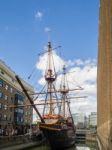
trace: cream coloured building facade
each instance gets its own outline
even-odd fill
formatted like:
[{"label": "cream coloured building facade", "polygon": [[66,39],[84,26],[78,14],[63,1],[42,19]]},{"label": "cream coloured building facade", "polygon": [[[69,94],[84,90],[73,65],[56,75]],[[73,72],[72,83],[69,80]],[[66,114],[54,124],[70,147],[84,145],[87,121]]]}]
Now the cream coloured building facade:
[{"label": "cream coloured building facade", "polygon": [[[29,104],[29,102],[22,91],[21,88],[17,82],[15,78],[16,73],[9,68],[1,59],[0,62],[0,126],[5,126],[9,124],[18,125],[30,125],[32,123],[33,115],[33,108],[31,106],[21,107],[13,107],[11,106],[22,105],[20,104],[24,105]],[[33,93],[34,91],[32,86],[27,83],[23,80],[22,81],[25,87],[29,93]]]},{"label": "cream coloured building facade", "polygon": [[97,116],[98,114],[97,123],[98,128],[97,129],[98,137],[102,144],[103,148],[103,150],[112,150],[112,0],[100,0],[100,9],[99,28],[99,41],[98,60],[97,81]]}]

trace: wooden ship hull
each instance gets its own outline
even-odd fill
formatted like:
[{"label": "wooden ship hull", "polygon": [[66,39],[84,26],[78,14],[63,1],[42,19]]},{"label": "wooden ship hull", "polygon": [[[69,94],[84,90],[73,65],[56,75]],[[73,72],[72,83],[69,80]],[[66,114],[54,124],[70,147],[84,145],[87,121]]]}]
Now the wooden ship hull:
[{"label": "wooden ship hull", "polygon": [[65,149],[69,147],[72,147],[75,143],[75,132],[73,128],[73,126],[61,123],[49,124],[41,123],[39,127],[40,127],[40,130],[42,130],[44,134],[47,139],[52,150],[60,150]]}]

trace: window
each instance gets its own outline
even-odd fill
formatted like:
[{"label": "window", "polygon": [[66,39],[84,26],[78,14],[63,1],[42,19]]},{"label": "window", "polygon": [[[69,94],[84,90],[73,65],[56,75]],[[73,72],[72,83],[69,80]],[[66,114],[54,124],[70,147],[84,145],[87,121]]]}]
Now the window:
[{"label": "window", "polygon": [[7,110],[7,105],[4,105],[4,109]]},{"label": "window", "polygon": [[13,92],[13,88],[11,86],[10,88],[10,92],[12,93]]},{"label": "window", "polygon": [[2,114],[0,112],[0,120],[2,120]]},{"label": "window", "polygon": [[16,117],[16,121],[19,122],[19,117]]},{"label": "window", "polygon": [[0,102],[0,109],[2,109],[2,104]]},{"label": "window", "polygon": [[3,81],[4,80],[0,79],[0,87],[3,87]]},{"label": "window", "polygon": [[23,118],[18,116],[16,118],[17,123],[18,122],[23,122]]},{"label": "window", "polygon": [[21,95],[17,93],[16,95],[15,93],[15,103],[18,104],[22,105],[24,101],[24,97]]},{"label": "window", "polygon": [[7,120],[7,115],[4,114],[3,118],[4,116],[4,120]]},{"label": "window", "polygon": [[18,109],[16,107],[15,112],[18,112]]},{"label": "window", "polygon": [[0,93],[0,98],[4,97],[3,96],[3,93],[1,91]]},{"label": "window", "polygon": [[4,99],[7,100],[8,98],[7,94],[6,96],[5,94]]},{"label": "window", "polygon": [[6,83],[5,88],[7,91],[8,89],[8,85]]},{"label": "window", "polygon": [[17,108],[16,107],[15,112],[20,113],[24,114],[22,113],[24,112],[23,109]]},{"label": "window", "polygon": [[13,97],[11,97],[11,101],[13,104]]},{"label": "window", "polygon": [[22,101],[18,99],[18,104],[23,105],[23,101]]},{"label": "window", "polygon": [[21,118],[20,122],[23,122],[23,118]]},{"label": "window", "polygon": [[13,120],[12,119],[10,115],[9,116],[9,121]]},{"label": "window", "polygon": [[4,73],[1,69],[1,74],[5,75],[4,74]]},{"label": "window", "polygon": [[14,79],[12,79],[13,84],[14,83]]}]

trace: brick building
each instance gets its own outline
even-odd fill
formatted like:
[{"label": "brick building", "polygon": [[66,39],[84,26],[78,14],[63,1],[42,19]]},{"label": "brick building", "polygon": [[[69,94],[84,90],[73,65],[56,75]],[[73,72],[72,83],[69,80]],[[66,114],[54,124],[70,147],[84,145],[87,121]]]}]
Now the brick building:
[{"label": "brick building", "polygon": [[97,114],[98,116],[97,123],[98,129],[97,127],[98,136],[102,144],[103,148],[103,150],[111,150],[112,148],[112,0],[100,0],[100,11],[99,30],[99,42],[98,61],[97,80]]},{"label": "brick building", "polygon": [[[16,125],[30,125],[32,122],[33,112],[33,108],[31,106],[21,107],[9,107],[12,106],[29,104],[29,102],[22,91],[20,87],[15,78],[15,72],[13,72],[1,59],[0,61],[0,126],[5,126],[9,124]],[[27,83],[23,80],[22,81],[25,87],[28,91],[30,93],[34,92],[32,86]]]}]

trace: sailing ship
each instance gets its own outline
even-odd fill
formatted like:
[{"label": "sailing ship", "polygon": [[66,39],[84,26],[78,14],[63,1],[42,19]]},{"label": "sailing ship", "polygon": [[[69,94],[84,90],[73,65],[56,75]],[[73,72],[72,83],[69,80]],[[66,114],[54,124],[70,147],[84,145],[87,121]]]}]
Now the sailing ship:
[{"label": "sailing ship", "polygon": [[[75,142],[75,129],[71,113],[69,108],[69,117],[65,116],[65,103],[69,104],[66,98],[67,98],[68,89],[65,84],[65,78],[64,76],[63,79],[62,84],[60,88],[61,89],[57,91],[55,86],[55,82],[57,78],[57,74],[56,73],[54,64],[53,59],[51,42],[48,42],[48,61],[47,68],[45,74],[45,79],[47,84],[46,101],[50,102],[48,107],[45,105],[44,104],[43,115],[44,123],[41,122],[39,126],[48,140],[50,145],[53,150],[56,149],[56,150],[61,149],[61,150],[67,147],[68,147],[72,146]],[[59,97],[57,93],[61,93],[60,100],[59,101]],[[65,76],[65,72],[62,74]],[[64,70],[62,71],[65,71],[65,67]],[[49,110],[48,109],[49,106]]]},{"label": "sailing ship", "polygon": [[[53,49],[51,45],[51,42],[48,42],[48,48],[47,51],[46,50],[48,58],[45,73],[45,79],[46,83],[44,87],[41,92],[37,93],[38,94],[37,97],[39,100],[39,96],[42,95],[43,95],[44,102],[43,105],[43,111],[42,115],[38,110],[31,97],[26,90],[23,85],[21,81],[17,75],[16,78],[17,80],[31,104],[37,113],[40,119],[39,127],[43,132],[49,143],[52,150],[60,150],[73,146],[75,143],[75,127],[71,112],[70,107],[70,100],[68,96],[68,94],[70,90],[67,82],[66,75],[66,69],[64,65],[63,70],[62,78],[61,82],[60,87],[57,91],[55,84],[56,86],[57,75],[54,64],[53,57]],[[77,89],[72,89],[71,91],[75,90],[79,90]]]}]

